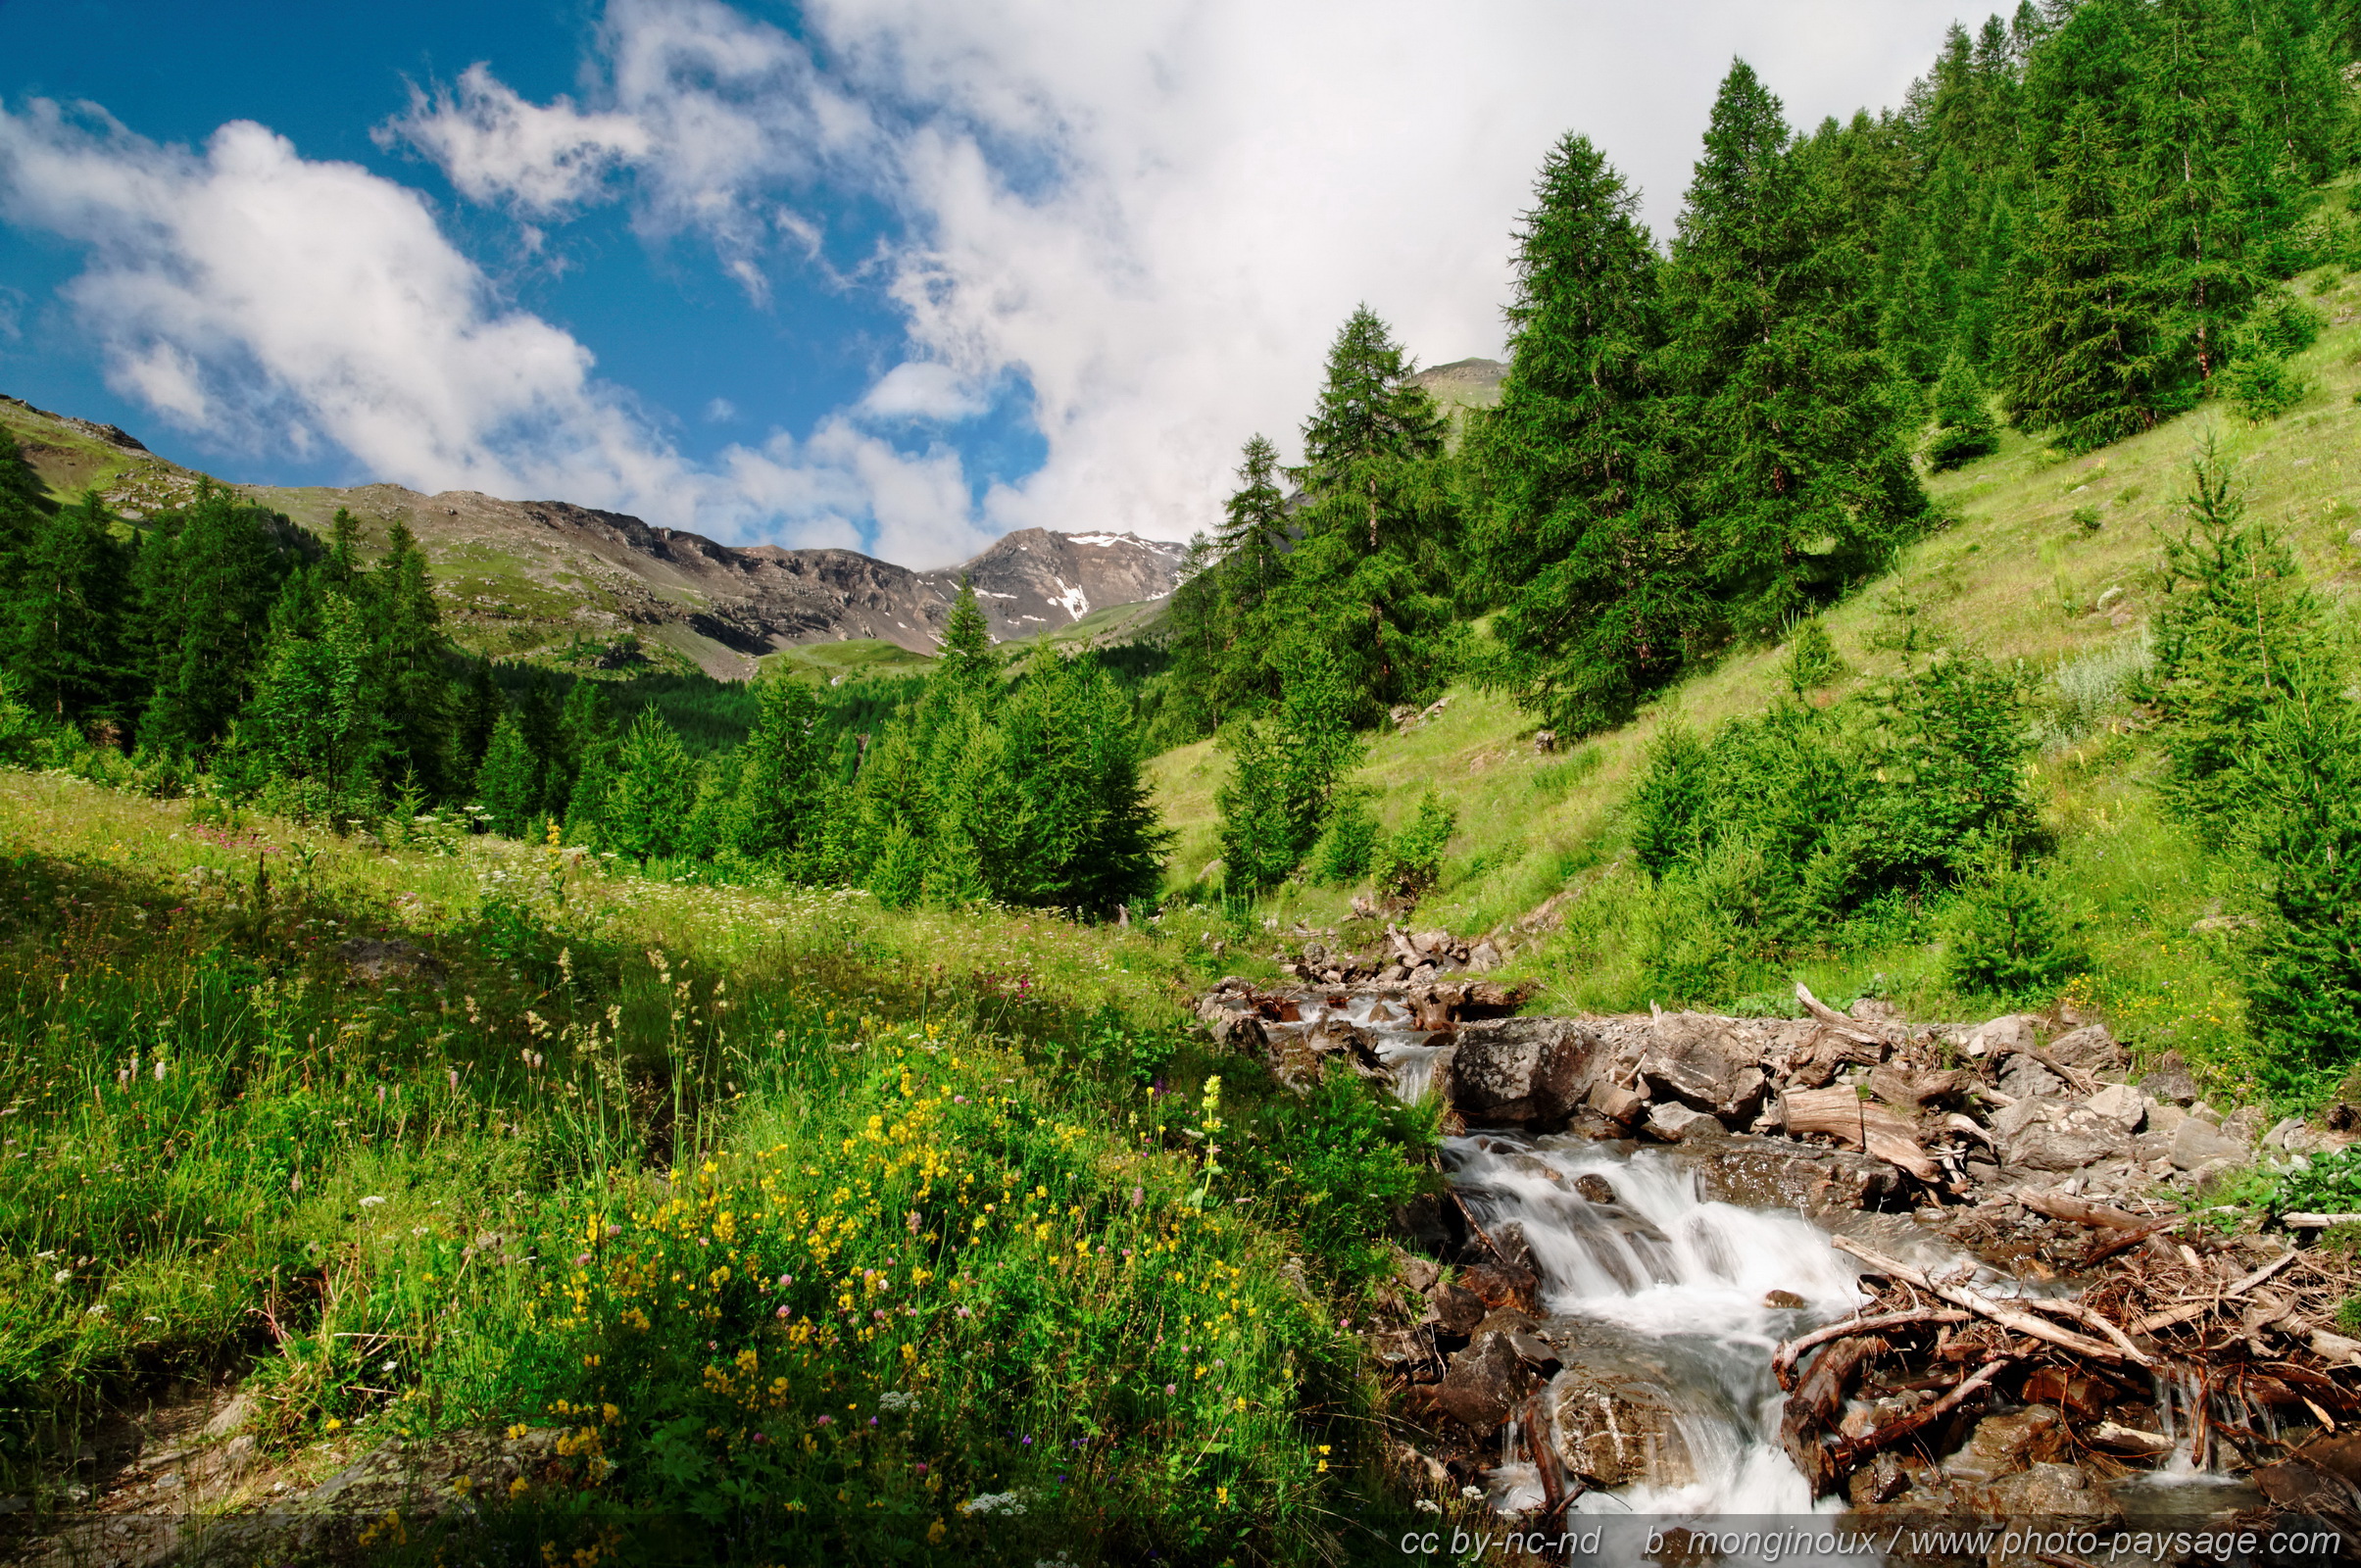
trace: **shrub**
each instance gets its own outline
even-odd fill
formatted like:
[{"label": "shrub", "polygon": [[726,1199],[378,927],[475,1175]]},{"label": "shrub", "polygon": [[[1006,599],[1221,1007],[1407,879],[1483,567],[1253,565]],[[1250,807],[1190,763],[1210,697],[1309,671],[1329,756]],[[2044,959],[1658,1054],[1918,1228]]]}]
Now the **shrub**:
[{"label": "shrub", "polygon": [[1456,825],[1456,811],[1443,805],[1431,789],[1422,797],[1412,821],[1381,844],[1375,858],[1375,877],[1381,892],[1394,899],[1413,903],[1432,889],[1440,879],[1443,852]]},{"label": "shrub", "polygon": [[1323,882],[1338,885],[1353,883],[1369,870],[1382,833],[1363,794],[1353,792],[1340,799],[1312,854],[1313,873]]},{"label": "shrub", "polygon": [[2249,422],[2259,424],[2275,419],[2300,404],[2314,390],[2310,380],[2296,373],[2284,359],[2268,355],[2259,355],[2236,361],[2224,374],[2224,390]]},{"label": "shrub", "polygon": [[1948,913],[1945,969],[1950,985],[1963,993],[1994,996],[2014,1002],[2033,1002],[2051,996],[2089,961],[2073,941],[2070,924],[2054,911],[2055,892],[2036,876],[2011,866],[1961,892]]},{"label": "shrub", "polygon": [[1818,618],[1813,616],[1800,622],[1792,640],[1784,670],[1791,688],[1799,694],[1828,687],[1850,672]]}]

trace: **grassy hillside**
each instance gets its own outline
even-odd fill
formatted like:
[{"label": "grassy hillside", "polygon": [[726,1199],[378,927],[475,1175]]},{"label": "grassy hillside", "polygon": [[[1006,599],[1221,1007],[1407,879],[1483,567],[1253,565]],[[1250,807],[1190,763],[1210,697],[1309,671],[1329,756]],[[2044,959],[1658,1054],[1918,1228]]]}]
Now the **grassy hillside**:
[{"label": "grassy hillside", "polygon": [[[2295,367],[2315,383],[2311,396],[2280,420],[2256,427],[2212,403],[2132,440],[2069,462],[2012,432],[1995,456],[1928,482],[1949,524],[1903,551],[1891,569],[1822,618],[1850,674],[1813,699],[1825,703],[1897,667],[1893,644],[1913,624],[2025,666],[2041,680],[2044,743],[2036,767],[2058,851],[2050,875],[2059,902],[2086,922],[2094,957],[2090,996],[2152,1051],[2178,1045],[2236,1074],[2241,1040],[2229,955],[2218,932],[2189,929],[2219,913],[2228,891],[2203,856],[2158,816],[2143,782],[2151,755],[2123,725],[2122,681],[2140,658],[2162,530],[2178,529],[2191,455],[2209,435],[2234,466],[2252,516],[2284,532],[2315,585],[2341,607],[2361,575],[2361,282],[2329,268],[2294,286],[2331,323]],[[1501,695],[1454,687],[1442,711],[1410,733],[1378,737],[1357,779],[1381,792],[1379,814],[1389,830],[1407,820],[1422,790],[1436,788],[1460,813],[1443,884],[1416,912],[1416,921],[1469,933],[1508,926],[1565,888],[1590,891],[1560,906],[1568,928],[1518,956],[1562,1004],[1617,1008],[1687,1000],[1775,1004],[1770,979],[1756,997],[1651,998],[1612,931],[1597,923],[1645,917],[1643,891],[1623,861],[1619,812],[1653,739],[1671,722],[1701,729],[1763,707],[1786,687],[1784,647],[1741,651],[1644,709],[1632,723],[1550,755],[1535,751],[1533,722]],[[1169,752],[1150,766],[1158,801],[1178,839],[1168,885],[1190,889],[1219,853],[1213,800],[1228,761],[1208,741]],[[1905,939],[1845,956],[1804,956],[1795,970],[1824,991],[1850,996],[1877,987],[1936,1013],[1972,1004],[1943,990],[1929,942]],[[1338,923],[1354,890],[1289,885],[1271,910],[1283,922]]]}]

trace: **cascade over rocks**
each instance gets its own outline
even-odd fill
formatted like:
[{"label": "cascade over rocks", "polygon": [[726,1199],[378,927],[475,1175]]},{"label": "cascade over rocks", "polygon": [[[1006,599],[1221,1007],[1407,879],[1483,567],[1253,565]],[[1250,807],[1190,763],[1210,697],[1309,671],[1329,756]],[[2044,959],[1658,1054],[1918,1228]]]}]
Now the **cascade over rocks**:
[{"label": "cascade over rocks", "polygon": [[[2292,1520],[2361,1487],[2361,1446],[2312,1423],[2361,1421],[2361,1340],[2337,1332],[2337,1306],[2361,1288],[2361,1266],[2271,1237],[2221,1232],[2173,1198],[2262,1158],[2283,1164],[2361,1138],[2245,1109],[2226,1118],[2203,1103],[2189,1069],[2168,1054],[2143,1077],[2102,1024],[2015,1013],[1975,1025],[1918,1025],[1871,1004],[1841,1013],[1798,987],[1799,1019],[1741,1018],[1692,1012],[1573,1018],[1512,1015],[1523,992],[1491,981],[1368,979],[1264,989],[1233,977],[1199,1002],[1208,1032],[1303,1089],[1330,1062],[1443,1103],[1451,1185],[1397,1215],[1404,1252],[1366,1340],[1399,1408],[1431,1429],[1397,1454],[1413,1485],[1455,1491],[1478,1482],[1503,1514],[1570,1506],[1585,1491],[1727,1485],[1731,1437],[1758,1425],[1765,1408],[1805,1497],[1842,1497],[1861,1520],[2115,1522],[2129,1517],[2115,1484],[2166,1462],[2252,1472],[2273,1518]],[[1662,1337],[1651,1305],[1618,1318],[1566,1308],[1746,1277],[1767,1262],[1781,1271],[1752,1289],[1781,1348],[1762,1392],[1699,1381],[1694,1344],[1718,1332],[1701,1323]],[[1321,946],[1305,955],[1333,973],[1401,971],[1453,951],[1446,933],[1390,931],[1383,968]],[[1863,1299],[1847,1318],[1842,1280],[1855,1267]],[[1813,1231],[1763,1232],[1774,1215]]]}]

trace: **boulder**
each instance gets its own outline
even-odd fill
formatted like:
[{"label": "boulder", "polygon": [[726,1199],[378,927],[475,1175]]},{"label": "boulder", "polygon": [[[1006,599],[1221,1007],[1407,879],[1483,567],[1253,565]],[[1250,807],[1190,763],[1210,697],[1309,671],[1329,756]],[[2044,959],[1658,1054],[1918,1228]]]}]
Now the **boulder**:
[{"label": "boulder", "polygon": [[2026,1100],[2004,1109],[1992,1124],[2006,1167],[2016,1171],[2077,1171],[2105,1159],[2129,1158],[2134,1152],[2132,1138],[2119,1123],[2086,1103]]},{"label": "boulder", "polygon": [[2046,1054],[2064,1065],[2099,1072],[2120,1070],[2129,1066],[2128,1057],[2103,1024],[2091,1024],[2061,1036],[2052,1042]]},{"label": "boulder", "polygon": [[1477,972],[1488,972],[1499,967],[1504,960],[1500,952],[1489,939],[1476,944],[1470,951],[1466,966]]},{"label": "boulder", "polygon": [[1627,1125],[1640,1117],[1648,1107],[1647,1098],[1639,1092],[1621,1087],[1604,1078],[1595,1080],[1584,1102],[1587,1107],[1613,1124]]},{"label": "boulder", "polygon": [[1683,1145],[1680,1158],[1692,1170],[1701,1199],[1752,1208],[1799,1210],[1813,1219],[1841,1211],[1879,1207],[1895,1199],[1908,1184],[1892,1163],[1863,1153],[1807,1145],[1781,1138],[1725,1134],[1716,1138],[1693,1138]]},{"label": "boulder", "polygon": [[2243,1162],[2250,1153],[2247,1146],[2229,1138],[2203,1120],[2193,1115],[2184,1120],[2173,1132],[2169,1149],[2169,1157],[2175,1169],[2186,1172],[2195,1171],[2217,1160]]},{"label": "boulder", "polygon": [[361,938],[341,943],[336,952],[352,980],[377,985],[394,979],[435,982],[443,977],[443,967],[436,958],[413,945],[402,941]]},{"label": "boulder", "polygon": [[1440,1073],[1445,1102],[1472,1125],[1562,1124],[1581,1103],[1609,1059],[1596,1033],[1570,1020],[1510,1018],[1461,1025],[1449,1068]]},{"label": "boulder", "polygon": [[1672,1098],[1729,1120],[1749,1117],[1762,1099],[1766,1081],[1758,1063],[1759,1050],[1752,1042],[1742,1038],[1729,1018],[1694,1013],[1670,1013],[1655,1018],[1650,1043],[1641,1056],[1640,1067],[1658,1099]]},{"label": "boulder", "polygon": [[1532,1390],[1538,1381],[1518,1354],[1507,1334],[1497,1332],[1485,1334],[1451,1356],[1444,1376],[1431,1395],[1435,1409],[1481,1437],[1496,1431]]},{"label": "boulder", "polygon": [[2198,1086],[2179,1053],[2168,1051],[2159,1061],[2157,1067],[2140,1081],[2140,1086],[2152,1100],[2187,1106],[2198,1098]]},{"label": "boulder", "polygon": [[2086,1101],[2090,1108],[2117,1125],[2127,1134],[2138,1133],[2146,1119],[2150,1103],[2147,1096],[2138,1088],[2122,1084],[2109,1084]]},{"label": "boulder", "polygon": [[2073,1092],[2073,1086],[2031,1055],[2016,1052],[2007,1057],[2000,1071],[1998,1085],[2002,1092],[2018,1100],[2065,1098]]},{"label": "boulder", "polygon": [[1707,1112],[1674,1102],[1658,1102],[1648,1107],[1644,1129],[1649,1136],[1667,1143],[1680,1143],[1692,1134],[1703,1130],[1719,1133],[1725,1130],[1720,1121]]},{"label": "boulder", "polygon": [[2238,1108],[2223,1119],[2220,1130],[2224,1137],[2249,1147],[2259,1140],[2269,1123],[2269,1112],[2261,1104],[2248,1104]]},{"label": "boulder", "polygon": [[1444,1333],[1460,1340],[1470,1336],[1487,1314],[1485,1303],[1474,1294],[1455,1282],[1435,1286],[1428,1294],[1429,1310],[1424,1321],[1434,1324]]},{"label": "boulder", "polygon": [[1978,1423],[1968,1443],[1942,1463],[1944,1474],[1956,1480],[1986,1483],[2027,1467],[2030,1463],[2054,1457],[2066,1444],[2065,1424],[2057,1407],[2037,1404],[2003,1415],[1988,1415]]},{"label": "boulder", "polygon": [[1678,1403],[1652,1348],[1600,1324],[1575,1319],[1554,1319],[1549,1333],[1562,1367],[1543,1396],[1550,1417],[1550,1439],[1568,1474],[1592,1489],[1608,1489],[1642,1481],[1664,1487],[1688,1486],[1697,1479],[1696,1463],[1681,1434]]},{"label": "boulder", "polygon": [[2003,1050],[2039,1046],[2038,1020],[2034,1015],[2019,1013],[1993,1018],[1970,1032],[1960,1041],[1960,1048],[1969,1056],[1982,1057]]}]

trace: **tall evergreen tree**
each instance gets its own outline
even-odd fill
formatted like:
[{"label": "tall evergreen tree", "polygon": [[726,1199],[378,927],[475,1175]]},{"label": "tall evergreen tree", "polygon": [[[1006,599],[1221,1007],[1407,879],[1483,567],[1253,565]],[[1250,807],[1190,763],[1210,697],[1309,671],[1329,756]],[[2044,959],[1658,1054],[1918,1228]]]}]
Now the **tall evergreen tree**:
[{"label": "tall evergreen tree", "polygon": [[203,754],[222,739],[247,698],[265,648],[270,612],[281,577],[281,557],[271,531],[273,515],[202,479],[189,506],[163,523],[172,535],[170,549],[143,548],[139,586],[153,688],[140,727],[142,743],[161,749]]},{"label": "tall evergreen tree", "polygon": [[1842,242],[1823,242],[1813,190],[1788,153],[1789,131],[1779,103],[1743,61],[1735,63],[1717,97],[1665,275],[1667,318],[1676,324],[1670,360],[1680,390],[1675,414],[1689,437],[1701,575],[1736,630],[1767,635],[1788,615],[1878,564],[1926,509],[1896,426],[1888,368],[1872,343],[1858,338],[1859,253]]},{"label": "tall evergreen tree", "polygon": [[1457,648],[1447,587],[1451,564],[1453,501],[1439,463],[1448,426],[1384,323],[1362,305],[1348,318],[1331,348],[1317,408],[1304,428],[1305,537],[1291,556],[1286,617],[1296,631],[1353,667],[1355,685],[1369,707],[1424,697],[1445,680]]},{"label": "tall evergreen tree", "polygon": [[59,723],[116,719],[127,683],[122,638],[125,603],[125,553],[111,535],[109,517],[95,491],[76,505],[46,516],[34,511],[31,533],[6,568],[14,592],[5,606],[5,660],[17,697]]},{"label": "tall evergreen tree", "polygon": [[1936,391],[1935,429],[1928,449],[1929,466],[1939,472],[1993,453],[1998,447],[1998,433],[1989,410],[1986,395],[1964,351],[1955,347],[1947,359]]},{"label": "tall evergreen tree", "polygon": [[397,520],[390,525],[387,550],[371,573],[368,603],[372,610],[389,747],[388,765],[396,775],[413,772],[432,796],[448,790],[453,714],[450,685],[443,662],[446,646],[425,555],[407,525]]},{"label": "tall evergreen tree", "polygon": [[604,841],[644,864],[650,858],[669,858],[685,845],[699,786],[698,770],[668,723],[651,704],[641,710],[622,742],[614,764],[614,777],[599,825]]},{"label": "tall evergreen tree", "polygon": [[14,557],[29,543],[36,525],[51,510],[42,481],[24,457],[12,433],[0,428],[0,585],[8,582]]},{"label": "tall evergreen tree", "polygon": [[987,621],[977,604],[971,580],[964,576],[947,620],[940,654],[941,667],[958,684],[971,690],[985,690],[998,669],[990,652],[993,643]]},{"label": "tall evergreen tree", "polygon": [[541,789],[540,768],[515,713],[504,710],[498,716],[475,780],[476,803],[488,813],[494,831],[511,838],[528,839],[534,836],[540,817]]},{"label": "tall evergreen tree", "polygon": [[737,780],[739,800],[732,825],[732,849],[749,859],[775,861],[800,870],[808,868],[818,858],[834,795],[826,738],[820,729],[821,704],[812,684],[775,675],[757,684],[758,717],[740,754],[742,770]]},{"label": "tall evergreen tree", "polygon": [[2027,429],[2051,431],[2062,450],[2081,452],[2135,434],[2188,405],[2190,394],[2163,322],[2164,303],[2151,276],[2142,270],[2136,231],[2124,212],[2124,180],[2115,142],[2097,106],[2084,100],[2072,106],[2054,146],[2055,161],[2040,190],[2037,220],[2023,255],[2015,310],[2008,329],[2007,368],[2001,393],[2014,422]]},{"label": "tall evergreen tree", "polygon": [[1504,651],[1503,673],[1523,704],[1568,731],[1595,727],[1622,716],[1641,691],[1675,672],[1700,606],[1689,573],[1693,549],[1661,416],[1658,353],[1662,345],[1654,250],[1622,177],[1588,139],[1568,134],[1548,155],[1517,242],[1510,363],[1499,407],[1470,425],[1468,452],[1487,501],[1474,519],[1472,553],[1490,595],[1503,607],[1494,632]]},{"label": "tall evergreen tree", "polygon": [[453,738],[453,761],[459,777],[472,779],[483,762],[495,726],[509,707],[498,687],[489,658],[478,658],[470,663],[464,693],[460,699]]}]

